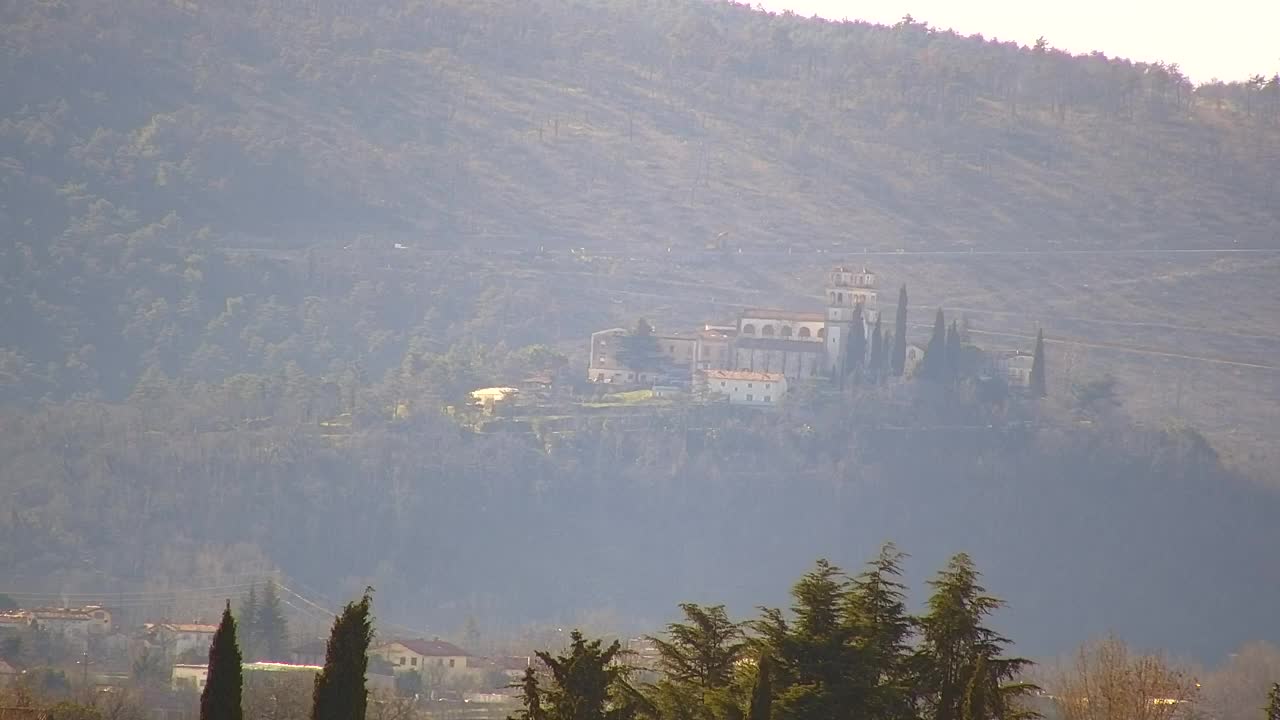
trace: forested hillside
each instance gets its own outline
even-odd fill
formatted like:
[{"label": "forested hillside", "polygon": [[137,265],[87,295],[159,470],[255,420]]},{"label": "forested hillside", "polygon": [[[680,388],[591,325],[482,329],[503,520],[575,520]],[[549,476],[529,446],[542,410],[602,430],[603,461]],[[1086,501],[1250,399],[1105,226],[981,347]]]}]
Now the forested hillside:
[{"label": "forested hillside", "polygon": [[[687,599],[759,603],[820,554],[852,567],[887,538],[913,553],[913,581],[956,549],[968,550],[1011,603],[1010,630],[1032,653],[1061,650],[1093,632],[1120,629],[1137,642],[1209,655],[1274,630],[1278,497],[1244,481],[1197,432],[1158,416],[1140,427],[1119,407],[1081,414],[1066,353],[1051,345],[1051,400],[992,408],[965,390],[902,388],[820,398],[767,417],[688,407],[638,422],[589,422],[579,432],[471,433],[438,411],[474,388],[548,371],[576,379],[585,333],[649,312],[664,326],[727,315],[746,303],[804,306],[825,265],[870,250],[1280,249],[1280,79],[1193,87],[1173,68],[963,38],[910,21],[893,28],[772,16],[729,3],[664,0],[322,2],[85,0],[0,6],[0,577],[26,591],[125,590],[270,567],[338,596],[376,583],[380,606],[393,620],[449,628],[470,614],[493,628],[605,610],[640,623]],[[890,278],[912,285],[913,302],[1077,316],[1072,332],[1159,334],[1172,358],[1250,354],[1197,378],[1216,399],[1184,403],[1253,441],[1269,427],[1275,354],[1273,259],[1239,255],[1196,268],[1132,258],[1101,274],[1082,257],[1038,267],[976,255],[948,268],[893,265]],[[1174,407],[1183,410],[1183,367],[1128,364],[1122,377],[1178,377]],[[1035,301],[1006,307],[1011,288],[1032,289]]]}]

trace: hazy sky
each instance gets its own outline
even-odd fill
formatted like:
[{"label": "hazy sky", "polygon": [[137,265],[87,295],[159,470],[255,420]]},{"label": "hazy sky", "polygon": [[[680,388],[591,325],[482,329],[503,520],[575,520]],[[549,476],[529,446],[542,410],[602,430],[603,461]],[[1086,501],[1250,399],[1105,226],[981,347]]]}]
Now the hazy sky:
[{"label": "hazy sky", "polygon": [[1076,53],[1096,51],[1133,60],[1177,62],[1194,82],[1203,82],[1215,77],[1226,80],[1243,79],[1256,73],[1270,75],[1280,70],[1280,0],[1020,0],[759,0],[760,4],[771,10],[789,9],[806,16],[815,14],[832,19],[864,20],[889,24],[908,13],[936,27],[1031,45],[1042,34],[1052,46]]}]

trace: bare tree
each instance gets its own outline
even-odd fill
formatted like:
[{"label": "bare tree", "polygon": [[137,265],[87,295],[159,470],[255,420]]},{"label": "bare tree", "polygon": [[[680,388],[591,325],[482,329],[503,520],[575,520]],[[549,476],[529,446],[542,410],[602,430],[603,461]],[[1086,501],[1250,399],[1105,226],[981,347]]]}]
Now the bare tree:
[{"label": "bare tree", "polygon": [[1083,645],[1073,662],[1064,666],[1046,683],[1063,720],[1176,720],[1190,716],[1192,709],[1199,699],[1199,685],[1191,674],[1158,655],[1132,653],[1123,641],[1114,636]]}]

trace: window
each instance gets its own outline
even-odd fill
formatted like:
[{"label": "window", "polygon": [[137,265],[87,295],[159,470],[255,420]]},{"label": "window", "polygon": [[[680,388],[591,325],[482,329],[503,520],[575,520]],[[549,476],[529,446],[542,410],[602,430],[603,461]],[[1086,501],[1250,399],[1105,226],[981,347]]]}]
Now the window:
[{"label": "window", "polygon": [[726,386],[726,382],[722,380],[720,383],[721,388]]},{"label": "window", "polygon": [[792,330],[790,326],[784,326],[781,330],[781,337],[788,338],[792,336]]},{"label": "window", "polygon": [[808,327],[801,327],[798,334],[798,337],[803,338],[807,338],[811,337],[811,333]]},{"label": "window", "polygon": [[411,657],[411,665],[416,667],[418,663],[418,659],[417,657],[413,657],[412,659]]},{"label": "window", "polygon": [[817,337],[820,338],[825,338],[826,336],[825,328],[820,328],[817,332]]},{"label": "window", "polygon": [[449,660],[449,667],[455,667],[455,659],[451,658]]},{"label": "window", "polygon": [[769,395],[765,395],[763,398],[764,403],[765,402],[769,402],[771,401],[771,397]]},{"label": "window", "polygon": [[752,402],[754,398],[752,394],[747,394],[746,397],[746,401],[751,402]]},{"label": "window", "polygon": [[399,660],[399,665],[405,665],[406,663],[406,658],[404,657],[400,657]]},{"label": "window", "polygon": [[675,346],[673,345],[669,345],[669,353],[670,351],[673,355],[675,351]]},{"label": "window", "polygon": [[844,297],[842,292],[838,293],[837,294],[837,304],[843,304],[844,301]]},{"label": "window", "polygon": [[765,337],[771,337],[775,335],[774,329],[772,325],[766,325],[762,327],[761,335]]},{"label": "window", "polygon": [[755,325],[749,323],[742,326],[742,333],[745,335],[754,335],[756,331]]}]

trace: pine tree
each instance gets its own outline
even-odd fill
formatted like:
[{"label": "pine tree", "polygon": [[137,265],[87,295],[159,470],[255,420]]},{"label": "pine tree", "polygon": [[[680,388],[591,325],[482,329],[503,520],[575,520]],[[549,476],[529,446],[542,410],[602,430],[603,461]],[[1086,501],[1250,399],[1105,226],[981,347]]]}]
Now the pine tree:
[{"label": "pine tree", "polygon": [[288,647],[288,635],[287,622],[274,580],[269,579],[265,585],[254,620],[254,633],[258,645],[257,649],[263,658],[270,661],[281,661],[287,659]]},{"label": "pine tree", "polygon": [[238,627],[240,631],[240,647],[243,652],[243,656],[253,661],[261,658],[259,638],[257,634],[259,606],[256,590],[256,585],[251,585],[249,594],[241,604]]},{"label": "pine tree", "polygon": [[772,658],[768,653],[764,653],[759,659],[757,666],[756,680],[752,689],[749,708],[746,720],[771,720],[772,712],[772,676],[773,662]]},{"label": "pine tree", "polygon": [[941,381],[946,379],[948,370],[947,351],[946,325],[943,310],[939,308],[936,314],[932,336],[927,346],[920,370],[921,377],[935,381]]},{"label": "pine tree", "polygon": [[[983,706],[989,710],[1006,707],[1013,699],[1036,689],[1032,684],[1008,682],[1030,663],[1026,659],[1002,657],[1001,653],[1010,641],[982,624],[988,616],[1004,604],[999,599],[986,595],[983,587],[978,584],[979,574],[966,554],[957,554],[930,583],[934,591],[928,602],[928,612],[920,619],[923,641],[918,652],[918,663],[923,668],[921,681],[927,720],[964,720],[965,700],[981,661],[987,668],[978,678]],[[974,720],[992,720],[988,717]]]},{"label": "pine tree", "polygon": [[1030,389],[1033,396],[1038,397],[1047,397],[1047,386],[1043,330],[1039,329],[1037,334],[1030,380]]},{"label": "pine tree", "polygon": [[537,673],[532,666],[526,668],[522,680],[518,686],[521,690],[521,699],[522,709],[508,720],[546,720],[546,714],[542,709],[541,694]]},{"label": "pine tree", "polygon": [[891,358],[892,362],[892,369],[894,376],[899,377],[903,376],[905,369],[907,337],[907,289],[904,283],[900,289],[895,324],[893,349]]},{"label": "pine tree", "polygon": [[365,720],[368,698],[365,680],[368,662],[368,649],[373,635],[372,620],[370,614],[372,588],[367,588],[360,601],[348,603],[339,617],[335,620],[328,643],[325,663],[320,674],[316,677],[313,694],[312,720]]},{"label": "pine tree", "polygon": [[884,356],[884,338],[880,318],[878,315],[872,331],[870,344],[868,378],[871,383],[878,383],[885,373]]},{"label": "pine tree", "polygon": [[733,678],[733,671],[746,646],[740,626],[729,619],[723,605],[705,607],[690,603],[680,604],[687,622],[668,624],[666,638],[649,638],[658,651],[660,668],[670,681],[694,686],[701,690],[717,689],[728,686]]},{"label": "pine tree", "polygon": [[213,637],[209,652],[208,672],[206,685],[201,695],[200,706],[200,720],[241,720],[243,716],[242,705],[242,693],[243,685],[241,656],[236,637],[236,623],[231,613],[230,601],[228,600],[219,626]]},{"label": "pine tree", "polygon": [[1268,704],[1266,708],[1266,720],[1280,720],[1280,683],[1273,683],[1268,694]]},{"label": "pine tree", "polygon": [[552,677],[552,686],[541,692],[542,707],[548,720],[628,720],[636,714],[632,701],[634,693],[625,681],[625,670],[614,661],[621,649],[617,640],[607,647],[602,647],[602,640],[587,641],[580,631],[573,630],[568,654],[555,656],[540,651],[535,654],[549,667]]},{"label": "pine tree", "polygon": [[890,543],[883,546],[878,557],[853,580],[847,598],[847,613],[857,645],[861,648],[868,675],[861,680],[868,715],[883,720],[904,720],[914,717],[914,699],[911,667],[912,657],[909,642],[915,627],[915,621],[906,610],[906,587],[901,580],[902,572],[901,563],[906,556]]}]

